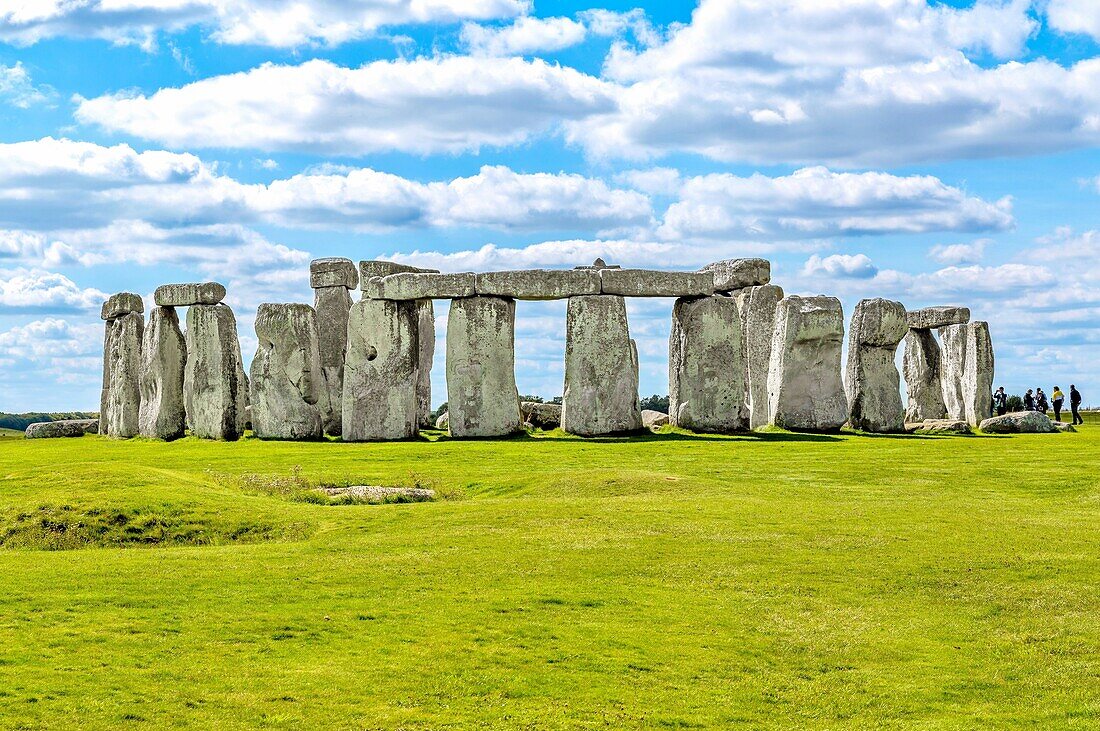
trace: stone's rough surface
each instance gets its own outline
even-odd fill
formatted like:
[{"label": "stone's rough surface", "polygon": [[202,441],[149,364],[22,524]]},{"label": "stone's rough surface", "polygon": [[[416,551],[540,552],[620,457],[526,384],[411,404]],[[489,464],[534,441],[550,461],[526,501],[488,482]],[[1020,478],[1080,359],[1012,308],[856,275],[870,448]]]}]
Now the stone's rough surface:
[{"label": "stone's rough surface", "polygon": [[310,262],[310,288],[341,287],[348,289],[355,289],[359,283],[358,271],[355,264],[350,259],[334,257],[317,259]]},{"label": "stone's rough surface", "polygon": [[739,258],[715,262],[707,265],[701,271],[713,272],[715,292],[731,292],[749,287],[764,285],[770,283],[770,263],[767,259],[755,258]]},{"label": "stone's rough surface", "polygon": [[965,400],[963,394],[963,382],[965,366],[966,352],[967,324],[945,326],[939,330],[941,345],[941,385],[946,417],[955,420],[966,420]]},{"label": "stone's rough surface", "polygon": [[984,419],[979,426],[980,431],[988,433],[1058,433],[1058,429],[1048,417],[1040,412],[1032,411],[1021,411]]},{"label": "stone's rough surface", "polygon": [[714,278],[712,272],[684,272],[632,269],[608,269],[599,270],[602,294],[609,295],[648,297],[684,297],[707,296],[714,294]]},{"label": "stone's rough surface", "polygon": [[841,356],[844,328],[842,307],[839,299],[823,296],[810,297],[788,296],[777,304],[768,385],[770,423],[787,429],[815,431],[837,431],[847,419],[847,401],[841,376]]},{"label": "stone's rough surface", "polygon": [[80,437],[86,434],[97,434],[99,425],[98,419],[82,419],[80,420],[62,420],[50,422],[41,422],[28,425],[25,431],[25,439],[47,438]]},{"label": "stone's rough surface", "polygon": [[236,440],[243,434],[245,422],[245,410],[248,404],[248,382],[244,371],[234,314],[228,306],[220,305],[195,305],[188,309],[186,334],[187,354],[184,383],[185,408],[187,424],[193,436],[211,439]]},{"label": "stone's rough surface", "polygon": [[110,385],[111,350],[114,336],[117,331],[114,322],[109,320],[105,323],[102,365],[102,372],[100,406],[98,433],[107,434],[109,404],[108,401]]},{"label": "stone's rough surface", "polygon": [[141,403],[139,413],[139,433],[143,436],[166,440],[172,440],[183,436],[185,431],[184,376],[187,357],[186,343],[174,308],[158,306],[150,311],[149,320],[144,332],[140,373]]},{"label": "stone's rough surface", "polygon": [[430,269],[425,269],[383,260],[365,260],[359,262],[359,286],[365,290],[370,279],[403,272],[424,273],[437,271]]},{"label": "stone's rough surface", "polygon": [[994,353],[987,321],[976,321],[966,325],[967,334],[965,357],[963,393],[966,420],[976,427],[993,413],[992,396],[994,377]]},{"label": "stone's rough surface", "polygon": [[480,296],[453,300],[448,314],[446,372],[447,376],[449,427],[452,437],[481,437],[507,435],[522,429],[519,399],[514,373],[514,335],[515,301],[507,298]]},{"label": "stone's rough surface", "polygon": [[1069,423],[1058,421],[1053,421],[1052,424],[1058,431],[1063,432],[1067,432],[1076,433],[1077,431],[1075,427]]},{"label": "stone's rough surface", "polygon": [[391,440],[408,438],[418,434],[417,386],[419,375],[419,349],[417,304],[412,301],[397,302],[386,300],[363,299],[352,306],[349,319],[347,356],[345,362],[342,401],[342,434],[345,441]]},{"label": "stone's rough surface", "polygon": [[206,305],[220,304],[226,295],[226,288],[222,284],[215,282],[170,284],[160,286],[155,290],[154,297],[157,306],[166,307],[179,307],[199,304]]},{"label": "stone's rough surface", "polygon": [[907,326],[912,329],[936,329],[950,325],[965,324],[970,321],[970,311],[967,307],[947,306],[937,306],[907,312]]},{"label": "stone's rough surface", "polygon": [[846,387],[849,426],[866,432],[885,433],[901,432],[904,428],[904,409],[900,393],[900,377],[895,361],[896,348],[908,331],[904,306],[899,302],[877,298],[860,300],[853,314],[849,336]]},{"label": "stone's rough surface", "polygon": [[138,295],[133,293],[121,292],[110,296],[103,304],[101,308],[101,319],[106,320],[113,320],[130,313],[136,313],[140,314],[144,312],[144,308],[142,298]]},{"label": "stone's rough surface", "polygon": [[562,406],[558,404],[525,401],[520,403],[521,414],[525,423],[535,428],[540,428],[546,430],[557,428],[561,425]]},{"label": "stone's rough surface", "polygon": [[419,352],[418,366],[419,370],[417,386],[418,420],[420,428],[432,428],[432,405],[431,371],[433,366],[436,341],[434,307],[431,299],[417,300]]},{"label": "stone's rough surface", "polygon": [[777,303],[783,298],[783,290],[775,285],[765,284],[745,288],[736,294],[741,317],[742,340],[745,353],[746,379],[746,397],[749,414],[748,428],[754,429],[769,424],[768,395],[769,366]]},{"label": "stone's rough surface", "polygon": [[567,313],[565,375],[562,420],[562,428],[569,433],[587,436],[641,430],[640,405],[638,395],[638,360],[636,346],[630,338],[625,303],[623,297],[610,295],[592,295],[569,298]]},{"label": "stone's rough surface", "polygon": [[905,336],[904,343],[903,369],[907,393],[906,422],[921,422],[931,419],[943,419],[947,412],[943,398],[943,388],[941,382],[941,354],[940,347],[932,331],[923,329],[910,329]]},{"label": "stone's rough surface", "polygon": [[959,421],[947,419],[928,419],[921,422],[906,423],[905,427],[905,431],[911,433],[934,434],[971,434],[972,432],[970,424],[964,421]]},{"label": "stone's rough surface", "polygon": [[258,347],[250,369],[250,391],[251,419],[255,436],[264,439],[308,440],[321,438],[322,434],[322,405],[328,395],[323,379],[314,308],[304,304],[278,304],[264,303],[258,307],[255,323]]},{"label": "stone's rough surface", "polygon": [[509,297],[524,300],[545,300],[566,298],[572,296],[597,294],[601,293],[601,281],[599,272],[593,269],[555,270],[532,270],[502,271],[479,274],[475,275],[475,288],[478,295]]},{"label": "stone's rough surface", "polygon": [[442,412],[438,417],[435,422],[435,428],[441,430],[447,430],[449,427],[449,416],[448,412]]},{"label": "stone's rough surface", "polygon": [[424,299],[443,299],[470,297],[475,295],[475,275],[471,273],[445,274],[433,273],[411,273],[407,272],[372,278],[363,284],[362,288],[365,298],[401,301]]},{"label": "stone's rough surface", "polygon": [[641,410],[641,417],[643,426],[648,429],[655,429],[670,423],[670,416],[662,412],[651,410]]},{"label": "stone's rough surface", "polygon": [[322,412],[322,420],[325,433],[335,436],[341,435],[342,417],[342,388],[348,329],[347,327],[352,300],[349,290],[343,286],[318,287],[314,291],[317,334],[323,384],[326,394],[319,402]]},{"label": "stone's rough surface", "polygon": [[116,331],[111,340],[110,381],[107,402],[107,415],[106,434],[114,437],[125,438],[136,436],[139,432],[141,350],[143,334],[143,315],[133,312],[115,319],[112,324]]},{"label": "stone's rough surface", "polygon": [[722,295],[700,298],[681,298],[674,303],[669,344],[669,419],[676,426],[694,431],[724,433],[748,428],[748,411],[745,400],[746,393],[744,351],[741,339],[741,316],[736,299]]}]

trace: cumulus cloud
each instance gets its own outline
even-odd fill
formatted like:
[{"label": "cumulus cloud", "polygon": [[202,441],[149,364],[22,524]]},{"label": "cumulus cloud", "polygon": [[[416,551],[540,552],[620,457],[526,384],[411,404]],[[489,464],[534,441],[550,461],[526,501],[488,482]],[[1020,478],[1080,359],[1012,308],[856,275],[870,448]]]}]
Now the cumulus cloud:
[{"label": "cumulus cloud", "polygon": [[1065,33],[1087,34],[1100,41],[1100,11],[1093,0],[1049,0],[1046,10],[1047,17],[1050,24],[1055,29]]},{"label": "cumulus cloud", "polygon": [[536,52],[552,52],[573,46],[583,42],[587,34],[587,29],[583,23],[564,17],[538,18],[525,16],[504,27],[490,27],[474,24],[464,24],[461,33],[461,41],[471,53],[483,55],[500,56],[524,55]]},{"label": "cumulus cloud", "polygon": [[47,103],[56,98],[56,93],[50,86],[35,86],[30,75],[21,62],[17,62],[10,66],[0,64],[0,98],[18,109],[27,109],[33,105]]},{"label": "cumulus cloud", "polygon": [[823,257],[816,254],[810,256],[803,266],[803,274],[810,276],[820,276],[866,279],[875,276],[878,272],[878,268],[874,265],[871,259],[864,254],[836,254]]},{"label": "cumulus cloud", "polygon": [[988,239],[980,239],[973,242],[943,245],[934,245],[929,251],[929,257],[942,264],[956,265],[961,264],[976,264],[982,260],[985,250],[993,242]]},{"label": "cumulus cloud", "polygon": [[249,71],[207,78],[179,88],[164,88],[149,96],[121,93],[79,100],[75,115],[78,121],[164,143],[172,147],[208,147],[315,152],[361,156],[372,152],[455,153],[515,144],[556,129],[563,122],[613,110],[615,88],[605,82],[569,68],[515,58],[442,57],[429,59],[378,61],[353,69],[319,59],[294,66],[266,64]]},{"label": "cumulus cloud", "polygon": [[91,356],[99,353],[103,335],[102,323],[83,322],[76,324],[65,319],[54,317],[48,317],[17,326],[0,333],[0,351],[12,357],[42,362],[58,358],[68,359],[77,356]]},{"label": "cumulus cloud", "polygon": [[0,313],[41,312],[66,312],[97,309],[107,295],[98,289],[81,287],[64,275],[40,269],[17,268],[8,270],[0,268]]}]

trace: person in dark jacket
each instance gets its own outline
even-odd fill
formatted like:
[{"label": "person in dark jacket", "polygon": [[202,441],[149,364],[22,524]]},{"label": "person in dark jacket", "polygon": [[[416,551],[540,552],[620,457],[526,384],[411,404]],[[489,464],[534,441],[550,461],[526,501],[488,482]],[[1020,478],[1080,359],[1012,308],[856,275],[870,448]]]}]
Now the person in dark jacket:
[{"label": "person in dark jacket", "polygon": [[1035,400],[1032,389],[1028,389],[1025,394],[1023,398],[1024,406],[1025,410],[1030,411],[1035,411]]},{"label": "person in dark jacket", "polygon": [[993,395],[993,403],[996,415],[1001,416],[1005,415],[1007,412],[1007,404],[1008,396],[1003,387],[999,387]]},{"label": "person in dark jacket", "polygon": [[1070,403],[1073,421],[1071,422],[1075,425],[1084,424],[1083,420],[1079,413],[1079,411],[1082,400],[1080,392],[1076,389],[1075,385],[1071,384],[1070,389]]},{"label": "person in dark jacket", "polygon": [[1049,407],[1047,396],[1041,387],[1036,389],[1036,394],[1035,398],[1036,402],[1036,409],[1045,415]]}]

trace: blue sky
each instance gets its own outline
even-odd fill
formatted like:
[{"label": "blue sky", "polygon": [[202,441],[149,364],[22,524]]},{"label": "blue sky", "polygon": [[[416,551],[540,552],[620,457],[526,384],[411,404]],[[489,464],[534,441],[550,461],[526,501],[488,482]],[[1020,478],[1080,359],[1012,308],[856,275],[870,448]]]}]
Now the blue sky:
[{"label": "blue sky", "polygon": [[[319,256],[390,257],[453,271],[576,266],[600,256],[625,266],[692,269],[717,259],[751,255],[773,260],[773,280],[791,293],[836,294],[849,314],[859,298],[884,296],[909,305],[966,304],[991,326],[998,357],[996,380],[1012,392],[1076,382],[1089,401],[1100,403],[1100,6],[1093,0],[989,0],[943,3],[920,0],[705,0],[701,3],[536,3],[514,0],[0,0],[0,411],[93,409],[98,400],[103,295],[124,289],[148,295],[160,283],[214,278],[228,285],[247,361],[254,351],[253,312],[264,301],[309,301],[308,260]],[[564,304],[521,303],[517,323],[517,378],[521,391],[551,396],[561,393]],[[631,301],[631,327],[642,355],[641,392],[665,393],[670,300]],[[441,356],[433,374],[436,402],[446,399]]]}]

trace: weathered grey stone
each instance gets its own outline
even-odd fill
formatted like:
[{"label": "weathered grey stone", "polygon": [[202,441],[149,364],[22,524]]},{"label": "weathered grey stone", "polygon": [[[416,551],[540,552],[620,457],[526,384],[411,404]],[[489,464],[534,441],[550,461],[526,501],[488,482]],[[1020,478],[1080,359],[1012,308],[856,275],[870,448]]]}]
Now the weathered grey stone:
[{"label": "weathered grey stone", "polygon": [[236,440],[243,434],[248,403],[248,381],[244,371],[234,314],[227,305],[195,305],[188,308],[186,333],[187,355],[184,380],[184,398],[187,425],[193,436],[211,439]]},{"label": "weathered grey stone", "polygon": [[653,430],[670,423],[670,415],[665,413],[653,410],[642,410],[641,415],[642,423],[645,428]]},{"label": "weathered grey stone", "polygon": [[435,428],[441,430],[448,430],[449,426],[449,412],[442,412],[438,417],[435,422]]},{"label": "weathered grey stone", "polygon": [[310,288],[341,287],[348,289],[356,289],[360,283],[356,266],[350,259],[332,257],[314,260],[310,262]]},{"label": "weathered grey stone", "polygon": [[476,437],[499,436],[517,432],[523,427],[514,372],[514,333],[515,301],[507,298],[477,296],[452,300],[448,316],[446,372],[447,376],[449,426],[451,435],[457,437]]},{"label": "weathered grey stone", "polygon": [[115,319],[112,324],[116,331],[111,340],[111,358],[107,413],[107,435],[124,439],[136,436],[139,432],[141,350],[143,334],[143,317],[141,313],[131,312]]},{"label": "weathered grey stone", "polygon": [[117,331],[113,321],[109,320],[105,322],[104,333],[101,390],[98,433],[107,434],[108,422],[110,381],[111,351],[114,336]]},{"label": "weathered grey stone", "polygon": [[178,317],[175,308],[159,306],[150,310],[149,320],[144,332],[140,374],[141,403],[139,413],[139,433],[143,436],[166,440],[171,440],[183,436],[185,431],[184,378],[187,355],[185,338],[180,328]]},{"label": "weathered grey stone", "polygon": [[907,392],[906,422],[923,422],[930,419],[943,419],[947,412],[943,398],[943,388],[941,382],[941,349],[932,331],[923,329],[910,329],[905,336],[904,343],[903,368]]},{"label": "weathered grey stone", "polygon": [[742,289],[736,295],[742,320],[742,339],[745,352],[746,378],[746,397],[749,414],[749,428],[754,429],[769,424],[768,393],[769,366],[775,322],[775,314],[778,303],[783,297],[783,289],[775,285],[765,284]]},{"label": "weathered grey stone", "polygon": [[1010,412],[1004,415],[988,418],[981,421],[979,427],[980,431],[988,433],[1058,433],[1059,431],[1048,417],[1040,412],[1033,411]]},{"label": "weathered grey stone", "polygon": [[560,404],[523,401],[520,405],[521,414],[525,423],[529,424],[533,427],[548,430],[560,427],[561,421],[562,408]]},{"label": "weathered grey stone", "polygon": [[1066,432],[1075,433],[1077,432],[1076,428],[1072,424],[1064,422],[1058,421],[1053,421],[1052,424],[1058,432]]},{"label": "weathered grey stone", "polygon": [[970,311],[967,307],[949,306],[937,306],[907,312],[907,326],[912,329],[936,329],[950,325],[968,323],[970,319]]},{"label": "weathered grey stone", "polygon": [[80,437],[86,434],[98,434],[98,419],[80,419],[78,420],[61,420],[49,422],[39,422],[28,425],[25,431],[25,439],[52,438],[63,438]]},{"label": "weathered grey stone", "polygon": [[362,289],[366,298],[400,301],[424,299],[444,299],[470,297],[475,295],[475,275],[471,273],[462,273],[452,274],[403,272],[382,277],[374,277],[364,283]]},{"label": "weathered grey stone", "polygon": [[631,269],[607,269],[599,270],[601,281],[602,294],[611,295],[646,297],[687,297],[708,296],[714,293],[714,278],[712,272],[685,272]]},{"label": "weathered grey stone", "polygon": [[963,391],[966,354],[967,325],[962,324],[944,326],[939,331],[941,350],[941,384],[946,417],[953,420],[967,420]]},{"label": "weathered grey stone", "polygon": [[904,410],[900,393],[900,375],[895,363],[895,356],[898,345],[908,331],[904,306],[899,302],[876,298],[858,301],[852,317],[849,335],[846,388],[848,403],[848,422],[852,428],[875,433],[891,433],[904,431]]},{"label": "weathered grey stone", "polygon": [[218,282],[171,284],[161,285],[155,290],[154,297],[156,305],[163,307],[174,307],[189,306],[198,304],[211,305],[220,303],[226,297],[226,288]]},{"label": "weathered grey stone", "polygon": [[436,341],[434,307],[432,299],[417,300],[419,354],[417,387],[418,419],[420,428],[430,428],[432,424],[432,397],[431,372],[434,362],[434,356]]},{"label": "weathered grey stone", "polygon": [[748,428],[748,412],[745,401],[746,394],[744,349],[741,339],[742,318],[736,299],[724,295],[699,298],[680,298],[674,303],[669,344],[669,419],[675,426],[699,432],[724,433],[742,430]]},{"label": "weathered grey stone", "polygon": [[359,262],[359,284],[362,289],[366,289],[367,283],[370,279],[403,272],[426,273],[433,273],[438,270],[420,268],[408,265],[382,260],[365,260]]},{"label": "weathered grey stone", "polygon": [[594,260],[593,265],[582,265],[573,268],[576,270],[593,270],[616,269],[621,269],[622,267],[618,265],[609,265],[600,257]]},{"label": "weathered grey stone", "polygon": [[992,395],[994,376],[994,353],[987,321],[975,321],[966,325],[966,338],[963,395],[966,420],[975,427],[992,415]]},{"label": "weathered grey stone", "polygon": [[258,307],[255,323],[258,347],[250,369],[250,389],[251,419],[255,436],[264,439],[310,440],[320,438],[323,432],[321,403],[329,396],[323,380],[315,311],[306,304],[280,304],[264,303]]},{"label": "weathered grey stone", "polygon": [[344,441],[393,440],[412,437],[418,433],[418,409],[417,394],[419,349],[417,304],[413,301],[363,299],[352,306],[348,328],[348,348],[345,362],[342,401],[342,434]]},{"label": "weathered grey stone", "polygon": [[349,290],[344,286],[316,287],[314,291],[319,353],[326,396],[320,400],[324,430],[328,435],[339,436],[342,430],[342,385],[348,333],[348,322],[352,301]]},{"label": "weathered grey stone", "polygon": [[910,423],[906,423],[905,427],[905,431],[910,433],[931,434],[972,434],[971,425],[964,421],[959,421],[947,419],[928,419],[921,422]]},{"label": "weathered grey stone", "polygon": [[707,265],[700,271],[707,271],[712,272],[714,279],[715,292],[731,292],[749,287],[765,285],[770,282],[770,261],[760,258],[739,258],[715,262]]},{"label": "weathered grey stone", "polygon": [[593,269],[553,270],[534,269],[530,270],[504,271],[483,273],[475,275],[475,288],[478,295],[509,297],[522,300],[544,300],[559,299],[580,295],[601,294],[601,281],[599,272]]},{"label": "weathered grey stone", "polygon": [[813,297],[789,296],[778,302],[769,372],[768,390],[770,423],[787,429],[814,431],[838,431],[847,419],[847,401],[841,376],[841,356],[844,326],[841,302],[834,297],[818,296]]},{"label": "weathered grey stone", "polygon": [[642,428],[638,392],[638,359],[635,342],[630,339],[625,302],[621,296],[607,295],[569,297],[567,313],[565,379],[561,428],[570,433],[587,436],[634,431]]},{"label": "weathered grey stone", "polygon": [[103,304],[101,308],[101,319],[106,320],[113,320],[127,314],[134,313],[140,314],[144,312],[143,302],[141,297],[137,294],[126,292],[122,292],[110,296]]}]

